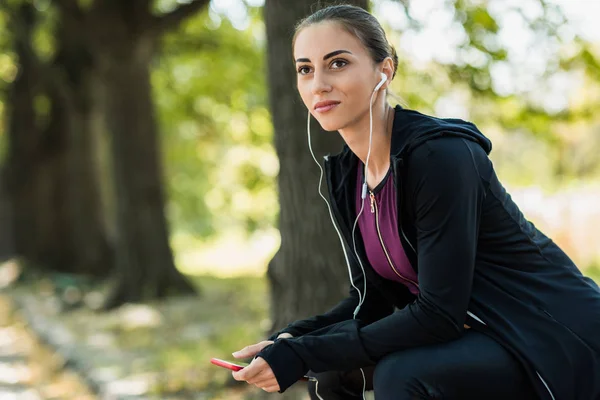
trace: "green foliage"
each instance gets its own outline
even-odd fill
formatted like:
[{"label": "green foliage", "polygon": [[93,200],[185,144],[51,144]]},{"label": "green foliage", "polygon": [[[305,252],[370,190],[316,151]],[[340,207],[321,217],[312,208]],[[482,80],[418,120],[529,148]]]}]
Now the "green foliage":
[{"label": "green foliage", "polygon": [[211,12],[196,16],[174,33],[164,37],[160,58],[156,60],[153,81],[164,144],[168,189],[170,197],[169,216],[177,229],[207,236],[218,229],[239,228],[250,231],[272,226],[277,210],[274,177],[277,172],[277,160],[271,144],[272,130],[267,104],[264,64],[263,28],[258,9],[249,9],[251,22],[249,28],[244,31],[236,30],[228,20]]},{"label": "green foliage", "polygon": [[585,275],[593,279],[600,285],[600,259],[598,259],[589,266],[583,271]]},{"label": "green foliage", "polygon": [[[463,110],[462,116],[476,123],[497,144],[491,158],[503,161],[497,164],[502,176],[510,177],[509,182],[521,185],[541,184],[549,188],[556,188],[574,179],[587,179],[600,177],[600,163],[586,150],[600,148],[600,135],[596,127],[600,122],[595,110],[600,99],[600,52],[597,44],[591,43],[576,35],[577,28],[572,21],[568,21],[558,5],[543,1],[525,0],[520,3],[508,3],[501,0],[482,1],[474,0],[447,0],[435,13],[439,22],[443,13],[451,16],[451,36],[460,38],[452,50],[453,57],[434,57],[432,61],[416,65],[409,54],[401,51],[399,70],[393,85],[410,108],[439,115],[438,108],[442,103],[453,105],[449,108]],[[421,3],[398,1],[404,8],[410,22],[399,28],[387,27],[388,35],[396,47],[415,38],[415,34],[430,28],[426,19],[410,20],[413,8],[422,7]],[[571,98],[551,92],[560,81],[569,82],[569,87],[581,87],[579,91],[570,93]],[[506,40],[515,30],[524,34],[515,41]],[[507,162],[513,153],[517,162]],[[523,85],[523,77],[530,80]]]},{"label": "green foliage", "polygon": [[[14,18],[20,6],[24,3],[20,0],[10,0],[0,5],[0,166],[4,160],[7,147],[6,128],[7,130],[6,99],[10,85],[17,75],[19,66],[17,58],[13,50],[13,45],[15,30]],[[47,62],[54,55],[55,45],[53,32],[56,22],[56,14],[53,9],[43,2],[34,2],[35,9],[33,8],[36,24],[34,31],[32,44],[37,56],[41,62]],[[36,100],[36,107],[41,115],[47,115],[49,104],[44,96],[39,96]]]}]

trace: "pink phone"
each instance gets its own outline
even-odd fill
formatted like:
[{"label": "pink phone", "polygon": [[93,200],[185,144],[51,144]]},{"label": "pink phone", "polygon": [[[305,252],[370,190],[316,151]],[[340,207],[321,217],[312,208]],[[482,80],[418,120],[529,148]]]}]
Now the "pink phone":
[{"label": "pink phone", "polygon": [[[224,360],[216,358],[211,358],[210,362],[215,365],[229,369],[234,371],[238,371],[242,369],[248,365],[248,364],[243,365],[229,361]],[[305,376],[301,378],[299,379],[303,381],[308,381],[309,377]]]},{"label": "pink phone", "polygon": [[238,371],[244,368],[247,364],[246,365],[242,365],[216,358],[211,358],[211,363],[215,365],[223,367],[234,371]]}]

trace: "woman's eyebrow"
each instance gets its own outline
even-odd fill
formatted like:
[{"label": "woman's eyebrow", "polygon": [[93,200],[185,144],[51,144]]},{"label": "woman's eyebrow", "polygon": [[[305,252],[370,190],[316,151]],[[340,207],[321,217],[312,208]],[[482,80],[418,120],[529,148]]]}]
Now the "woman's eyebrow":
[{"label": "woman's eyebrow", "polygon": [[[326,54],[323,58],[323,60],[326,60],[339,54],[344,53],[352,54],[350,51],[346,50],[337,50]],[[306,58],[300,58],[296,59],[296,62],[311,62],[310,59]]]}]

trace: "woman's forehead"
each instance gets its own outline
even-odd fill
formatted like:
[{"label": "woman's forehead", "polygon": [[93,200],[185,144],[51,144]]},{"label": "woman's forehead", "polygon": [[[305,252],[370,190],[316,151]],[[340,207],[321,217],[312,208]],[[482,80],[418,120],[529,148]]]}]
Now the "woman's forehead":
[{"label": "woman's forehead", "polygon": [[364,49],[360,41],[337,23],[327,22],[323,22],[308,26],[300,31],[297,36],[294,47],[294,58],[308,58],[313,62],[321,60],[323,56],[337,50],[347,50],[358,56],[364,53]]}]

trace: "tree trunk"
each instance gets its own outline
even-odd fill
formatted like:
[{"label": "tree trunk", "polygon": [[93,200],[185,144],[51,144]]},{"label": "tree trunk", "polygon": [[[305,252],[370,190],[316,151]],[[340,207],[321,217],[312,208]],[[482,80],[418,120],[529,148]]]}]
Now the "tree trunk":
[{"label": "tree trunk", "polygon": [[40,173],[42,161],[40,155],[43,151],[41,130],[37,123],[37,117],[34,105],[36,98],[40,93],[39,66],[32,45],[32,37],[36,22],[36,13],[32,5],[24,4],[11,12],[9,20],[13,36],[13,42],[19,65],[19,72],[9,88],[7,101],[8,129],[8,150],[4,173],[7,195],[11,212],[14,231],[14,244],[16,254],[31,262],[39,263],[47,251],[44,247],[42,220],[40,216],[43,212],[38,206],[40,201],[47,200],[43,177]]},{"label": "tree trunk", "polygon": [[[52,65],[42,65],[37,61],[32,45],[31,31],[34,27],[36,13],[32,5],[24,5],[12,14],[15,41],[20,67],[19,75],[13,83],[10,97],[9,154],[6,171],[11,200],[17,253],[36,265],[53,271],[83,274],[99,277],[105,276],[111,269],[110,251],[106,237],[95,157],[92,142],[93,92],[91,88],[92,70],[82,33],[81,22],[72,15],[62,14],[56,39],[58,47],[57,55]],[[37,115],[34,105],[36,97],[43,94],[50,105],[49,115]],[[46,121],[44,128],[35,121]]]},{"label": "tree trunk", "polygon": [[[83,272],[94,275],[103,275],[112,269],[111,251],[108,245],[101,193],[94,146],[97,142],[98,98],[106,100],[102,104],[112,141],[116,205],[118,284],[105,305],[112,307],[126,302],[159,298],[171,293],[192,293],[196,290],[175,268],[169,243],[165,215],[158,138],[151,95],[149,66],[153,56],[156,37],[206,6],[209,0],[193,0],[160,17],[150,14],[151,0],[98,0],[86,11],[73,1],[55,2],[60,19],[56,39],[58,50],[54,65],[43,70],[53,76],[44,75],[51,111],[49,122],[43,132],[36,124],[35,100],[40,90],[38,65],[31,45],[36,12],[32,4],[24,3],[14,20],[18,23],[15,46],[20,62],[19,75],[13,83],[10,100],[9,153],[6,174],[14,218],[16,251],[35,261],[68,272]],[[103,96],[99,95],[100,86],[104,87]],[[97,72],[101,72],[102,81],[98,80]]]},{"label": "tree trunk", "polygon": [[105,19],[98,26],[102,44],[102,72],[105,86],[107,126],[111,134],[116,198],[117,226],[116,250],[117,284],[104,305],[106,309],[126,303],[161,298],[171,294],[185,294],[196,293],[195,289],[175,267],[168,239],[168,230],[165,215],[165,198],[157,128],[151,90],[149,65],[154,54],[155,36],[143,26],[152,19],[149,10],[139,1],[134,3],[106,1],[101,9],[94,11]]},{"label": "tree trunk", "polygon": [[[312,0],[306,0],[290,2],[283,0],[266,0],[264,9],[267,35],[268,77],[271,113],[273,117],[275,135],[274,140],[280,163],[280,171],[278,179],[280,207],[279,226],[281,237],[281,247],[269,264],[268,273],[271,290],[271,300],[272,332],[295,320],[324,312],[348,294],[348,274],[338,237],[334,229],[326,206],[317,191],[319,172],[308,150],[306,127],[307,111],[296,90],[291,41],[295,24],[311,12]],[[321,161],[326,152],[334,153],[341,150],[342,142],[337,133],[323,131],[314,120],[311,129],[312,141],[317,159]],[[367,0],[350,2],[362,7],[367,8]],[[327,189],[324,181],[322,191],[327,196]]]},{"label": "tree trunk", "polygon": [[56,78],[54,87],[55,119],[60,121],[60,129],[63,133],[64,141],[62,171],[68,184],[64,189],[66,219],[70,230],[70,240],[73,256],[72,262],[73,272],[99,277],[106,277],[114,268],[112,252],[107,235],[107,229],[101,192],[98,153],[96,147],[96,136],[100,134],[97,123],[101,97],[98,78],[93,57],[90,51],[85,33],[85,18],[62,11],[60,28],[57,33],[57,40],[59,49],[55,62]]},{"label": "tree trunk", "polygon": [[72,229],[68,216],[70,205],[66,194],[70,184],[67,173],[66,154],[68,143],[62,104],[54,89],[48,88],[48,98],[51,105],[49,120],[38,143],[38,152],[29,160],[37,165],[29,178],[35,185],[37,193],[33,200],[31,214],[36,216],[36,232],[35,255],[33,259],[37,265],[41,266],[50,271],[71,273],[75,272],[74,254],[75,250],[72,245]]},{"label": "tree trunk", "polygon": [[6,190],[4,181],[5,177],[1,170],[0,173],[0,263],[15,256],[16,254],[14,245],[12,216],[10,204]]}]

